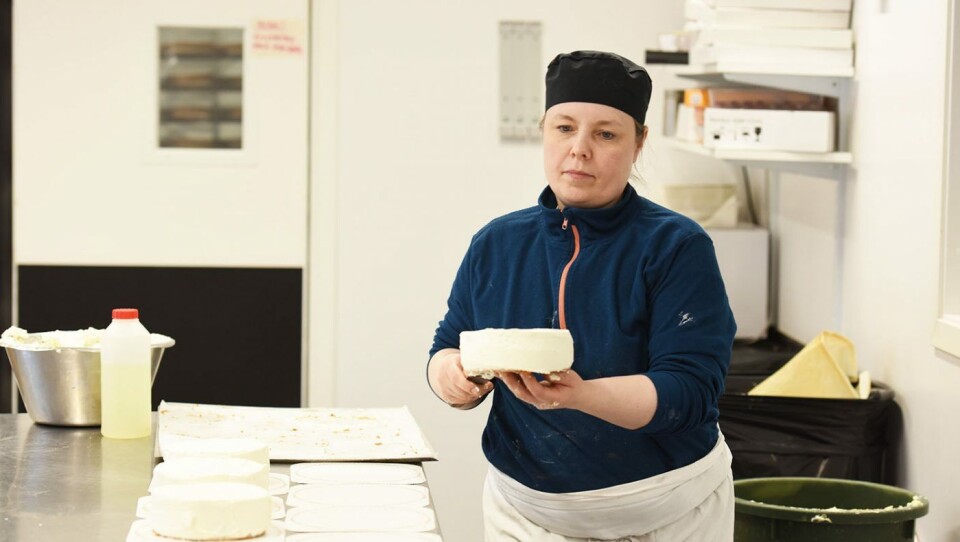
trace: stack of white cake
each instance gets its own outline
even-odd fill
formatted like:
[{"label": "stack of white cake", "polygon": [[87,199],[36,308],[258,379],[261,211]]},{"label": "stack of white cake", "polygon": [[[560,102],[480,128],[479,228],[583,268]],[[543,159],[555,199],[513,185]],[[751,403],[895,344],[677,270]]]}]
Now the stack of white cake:
[{"label": "stack of white cake", "polygon": [[236,439],[180,439],[163,444],[164,461],[156,466],[150,487],[151,497],[147,513],[147,520],[152,530],[159,536],[188,540],[229,540],[253,538],[263,535],[269,526],[271,517],[271,501],[267,489],[269,477],[269,457],[266,445],[253,439],[240,438]]}]

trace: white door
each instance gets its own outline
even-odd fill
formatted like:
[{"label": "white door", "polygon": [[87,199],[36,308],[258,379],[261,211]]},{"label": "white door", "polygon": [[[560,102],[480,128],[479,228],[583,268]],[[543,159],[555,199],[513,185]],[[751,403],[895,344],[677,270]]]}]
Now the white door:
[{"label": "white door", "polygon": [[306,262],[307,196],[308,4],[306,0],[148,0],[32,0],[14,5],[14,263],[72,265],[303,267]]},{"label": "white door", "polygon": [[[13,5],[13,260],[16,283],[38,268],[78,269],[205,268],[230,272],[237,268],[306,274],[308,211],[308,42],[309,4],[307,0],[28,0]],[[298,284],[286,299],[287,332],[296,325],[303,343],[302,294]],[[229,352],[200,353],[197,347],[181,348],[182,354],[227,364],[239,360]],[[25,294],[14,302],[14,322],[24,322],[22,308],[44,306],[43,299]],[[303,349],[296,343],[285,367],[302,374]],[[199,295],[176,303],[186,313]],[[229,329],[235,337],[250,336],[251,329]],[[263,313],[257,309],[241,311],[251,320]],[[252,286],[268,292],[266,305],[275,302],[262,282]],[[276,361],[262,355],[256,362],[264,365]]]}]

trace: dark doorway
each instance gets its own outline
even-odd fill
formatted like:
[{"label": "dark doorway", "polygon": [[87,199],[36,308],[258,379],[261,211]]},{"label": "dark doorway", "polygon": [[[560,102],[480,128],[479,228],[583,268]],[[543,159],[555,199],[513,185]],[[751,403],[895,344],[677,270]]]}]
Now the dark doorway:
[{"label": "dark doorway", "polygon": [[[12,137],[12,0],[0,0],[0,331],[7,329],[12,323]],[[11,413],[11,390],[12,380],[10,366],[4,355],[0,365],[0,413]]]},{"label": "dark doorway", "polygon": [[104,328],[111,322],[111,309],[124,306],[138,308],[144,325],[152,332],[172,337],[177,343],[165,352],[153,388],[154,409],[161,399],[169,401],[255,406],[299,407],[301,393],[302,269],[127,267],[18,266],[18,324],[29,331],[70,330],[91,327]]}]

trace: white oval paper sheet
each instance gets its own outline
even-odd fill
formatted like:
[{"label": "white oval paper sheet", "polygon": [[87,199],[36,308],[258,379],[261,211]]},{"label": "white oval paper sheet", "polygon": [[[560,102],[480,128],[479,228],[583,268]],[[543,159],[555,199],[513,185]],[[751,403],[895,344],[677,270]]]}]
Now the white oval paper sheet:
[{"label": "white oval paper sheet", "polygon": [[[272,508],[271,515],[271,519],[276,520],[285,518],[286,511],[283,499],[275,496],[271,496],[271,502]],[[136,514],[138,518],[146,519],[148,514],[151,498],[151,496],[145,496],[138,499]]]},{"label": "white oval paper sheet", "polygon": [[346,506],[403,506],[421,507],[429,505],[429,492],[426,487],[418,485],[356,484],[306,484],[292,486],[287,498],[287,505],[293,507]]},{"label": "white oval paper sheet", "polygon": [[271,472],[269,473],[268,488],[268,493],[271,495],[278,495],[287,493],[290,486],[290,480],[288,475],[284,474]]},{"label": "white oval paper sheet", "polygon": [[431,533],[298,533],[286,537],[286,542],[442,542],[441,536]]},{"label": "white oval paper sheet", "polygon": [[352,507],[338,507],[308,508],[291,507],[287,512],[285,526],[288,531],[299,532],[422,532],[432,531],[435,527],[434,513],[429,508],[396,507],[354,506]]},{"label": "white oval paper sheet", "polygon": [[354,484],[420,484],[426,480],[421,466],[401,463],[297,463],[290,466],[290,480],[295,483]]},{"label": "white oval paper sheet", "polygon": [[[137,520],[133,522],[126,538],[126,542],[183,542],[182,540],[169,538],[158,535],[154,532],[146,520]],[[274,521],[269,525],[266,532],[260,537],[245,539],[249,541],[264,542],[283,542],[285,538],[282,522]]]}]

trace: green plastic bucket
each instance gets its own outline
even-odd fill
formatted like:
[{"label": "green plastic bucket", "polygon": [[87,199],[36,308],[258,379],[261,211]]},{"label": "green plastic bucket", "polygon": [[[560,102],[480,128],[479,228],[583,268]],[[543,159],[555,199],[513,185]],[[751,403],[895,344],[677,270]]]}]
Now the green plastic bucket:
[{"label": "green plastic bucket", "polygon": [[735,542],[781,541],[786,542],[901,542],[913,542],[916,519],[928,513],[929,503],[925,498],[904,489],[876,483],[848,480],[802,477],[778,477],[735,480]]}]

